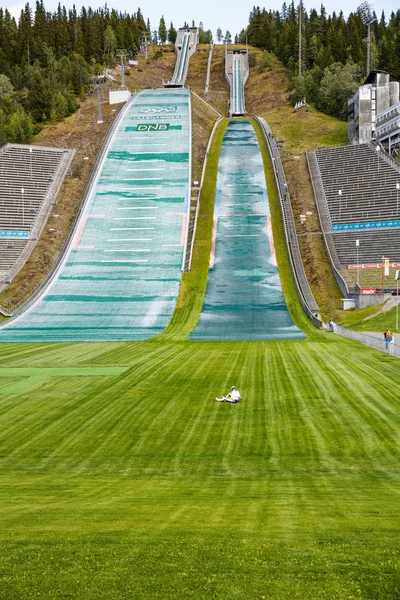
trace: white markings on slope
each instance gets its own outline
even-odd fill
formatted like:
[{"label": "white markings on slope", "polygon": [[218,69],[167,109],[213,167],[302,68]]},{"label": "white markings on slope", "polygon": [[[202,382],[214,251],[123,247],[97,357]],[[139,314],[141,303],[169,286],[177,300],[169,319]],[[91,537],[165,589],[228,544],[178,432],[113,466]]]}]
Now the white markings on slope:
[{"label": "white markings on slope", "polygon": [[[159,190],[163,189],[162,186],[156,186],[158,187],[152,186],[153,187],[147,186],[135,186],[134,190],[135,189],[154,190]],[[132,188],[125,188],[120,191],[128,191],[132,192]]]},{"label": "white markings on slope", "polygon": [[152,238],[110,238],[106,241],[111,242],[116,242],[135,241],[151,241],[154,239]]},{"label": "white markings on slope", "polygon": [[148,207],[117,207],[117,210],[152,210],[159,209],[159,207],[157,206],[152,207],[154,206]]}]

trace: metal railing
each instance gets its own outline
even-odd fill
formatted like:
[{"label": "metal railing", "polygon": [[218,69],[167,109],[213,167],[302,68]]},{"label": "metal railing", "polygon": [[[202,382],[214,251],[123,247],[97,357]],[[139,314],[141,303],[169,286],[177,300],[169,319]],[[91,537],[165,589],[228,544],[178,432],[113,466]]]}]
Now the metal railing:
[{"label": "metal railing", "polygon": [[319,317],[319,307],[312,293],[304,268],[301,256],[290,199],[288,187],[278,147],[269,126],[263,118],[256,116],[254,118],[260,126],[267,144],[268,149],[273,163],[273,167],[284,225],[285,240],[289,258],[289,261],[295,286],[304,311],[313,324],[319,328],[323,328],[323,324]]},{"label": "metal railing", "polygon": [[[391,167],[400,173],[400,165],[387,153],[382,145],[379,141],[374,142],[370,141],[372,142],[368,142],[368,145],[375,154],[376,152],[378,160],[381,158]],[[377,148],[380,148],[379,152],[377,152]]]},{"label": "metal railing", "polygon": [[195,214],[193,226],[191,232],[192,233],[190,242],[187,245],[185,256],[185,261],[183,271],[185,272],[189,272],[191,267],[192,258],[195,238],[197,227],[198,218],[200,207],[207,164],[209,154],[213,138],[216,130],[223,117],[221,116],[215,122],[209,139],[204,159],[202,173],[199,190]]},{"label": "metal railing", "polygon": [[208,102],[202,98],[201,97],[201,96],[192,89],[190,87],[191,94],[193,95],[202,102],[205,106],[218,115],[218,117],[223,117],[223,115]]},{"label": "metal railing", "polygon": [[334,333],[359,342],[377,350],[400,358],[400,345],[398,345],[393,342],[387,343],[383,338],[383,333],[381,339],[366,333],[356,331],[348,329],[338,325],[334,325]]}]

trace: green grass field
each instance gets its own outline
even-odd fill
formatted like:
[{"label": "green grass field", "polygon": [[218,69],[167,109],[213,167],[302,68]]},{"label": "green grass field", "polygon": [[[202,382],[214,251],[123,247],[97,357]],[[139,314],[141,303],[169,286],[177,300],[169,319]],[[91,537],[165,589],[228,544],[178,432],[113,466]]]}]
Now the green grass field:
[{"label": "green grass field", "polygon": [[[400,598],[400,416],[399,405],[400,361],[346,339],[312,329],[298,307],[285,254],[279,208],[272,186],[269,162],[263,146],[278,262],[288,305],[295,322],[307,332],[308,340],[295,342],[188,342],[187,337],[199,313],[206,280],[217,158],[226,121],[218,129],[208,164],[208,184],[202,203],[192,272],[184,276],[178,306],[169,329],[159,337],[141,343],[0,344],[0,599],[222,599],[375,600]],[[236,384],[244,399],[238,406],[216,403],[214,397],[225,392]]]}]

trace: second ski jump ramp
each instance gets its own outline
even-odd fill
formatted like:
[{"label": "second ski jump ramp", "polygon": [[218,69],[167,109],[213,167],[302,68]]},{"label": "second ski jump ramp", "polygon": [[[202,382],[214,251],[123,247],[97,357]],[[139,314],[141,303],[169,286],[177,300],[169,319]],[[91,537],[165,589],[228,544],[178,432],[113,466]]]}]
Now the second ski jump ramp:
[{"label": "second ski jump ramp", "polygon": [[55,277],[38,300],[24,313],[0,329],[0,341],[102,341],[146,339],[162,331],[168,324],[175,308],[179,288],[186,236],[188,199],[190,187],[191,136],[190,95],[188,89],[150,90],[139,93],[126,110],[112,138],[95,180],[84,211],[66,256]]},{"label": "second ski jump ramp", "polygon": [[182,28],[178,30],[177,38],[175,44],[175,49],[177,56],[176,64],[173,78],[169,82],[165,84],[165,87],[183,87],[185,83],[187,75],[190,56],[195,52],[198,39],[198,29],[193,27],[191,28]]},{"label": "second ski jump ramp", "polygon": [[244,87],[249,75],[248,58],[247,50],[231,50],[226,52],[225,61],[225,75],[230,87],[229,116],[243,116],[245,113],[245,104]]}]

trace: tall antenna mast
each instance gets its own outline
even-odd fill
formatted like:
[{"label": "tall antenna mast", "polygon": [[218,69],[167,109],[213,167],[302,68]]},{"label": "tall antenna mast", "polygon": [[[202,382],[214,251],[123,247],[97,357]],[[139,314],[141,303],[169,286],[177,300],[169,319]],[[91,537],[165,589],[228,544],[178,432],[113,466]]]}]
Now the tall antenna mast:
[{"label": "tall antenna mast", "polygon": [[372,13],[372,5],[366,0],[360,4],[357,9],[360,15],[362,21],[364,25],[367,25],[368,30],[367,34],[367,38],[363,40],[366,44],[367,48],[367,61],[366,74],[368,78],[371,67],[371,24],[376,20]]},{"label": "tall antenna mast", "polygon": [[299,77],[301,76],[302,68],[302,0],[300,0],[299,7],[299,55],[298,59]]}]

